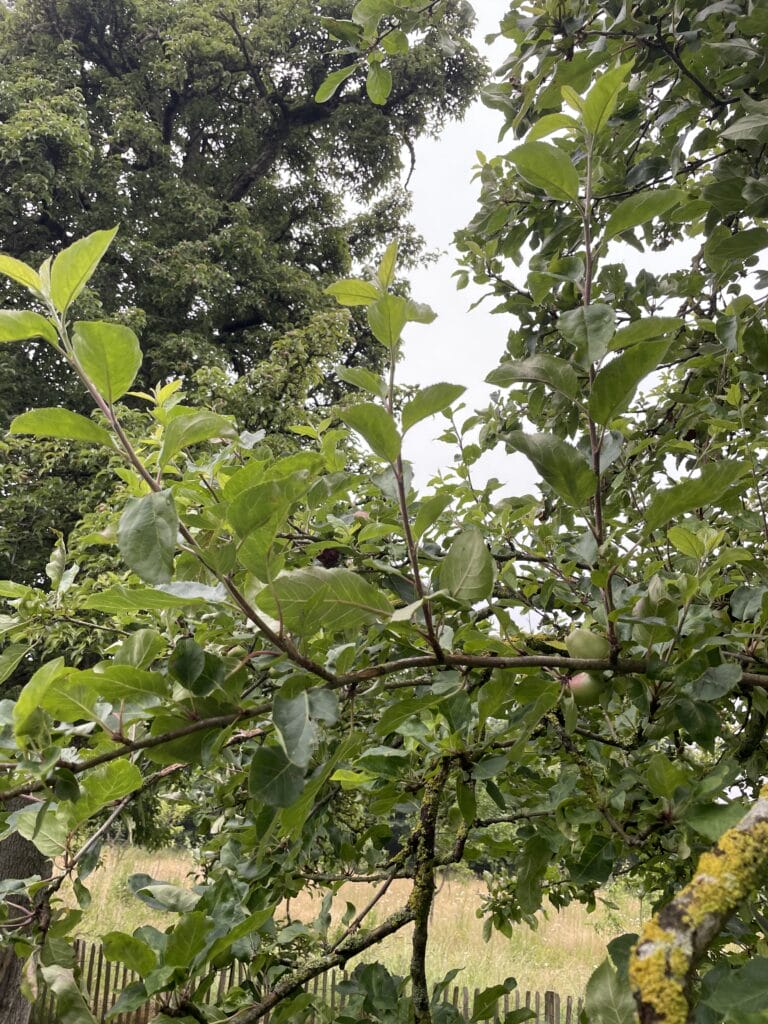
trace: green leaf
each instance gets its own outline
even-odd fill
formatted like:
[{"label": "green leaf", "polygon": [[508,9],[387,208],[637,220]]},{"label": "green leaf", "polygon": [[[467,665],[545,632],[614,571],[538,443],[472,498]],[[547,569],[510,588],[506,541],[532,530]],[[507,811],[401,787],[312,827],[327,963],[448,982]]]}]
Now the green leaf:
[{"label": "green leaf", "polygon": [[416,396],[404,406],[402,416],[403,433],[422,420],[446,409],[466,391],[466,387],[445,383],[438,383],[420,389]]},{"label": "green leaf", "polygon": [[582,106],[582,114],[584,125],[587,131],[594,136],[600,133],[606,126],[608,121],[616,109],[618,98],[626,85],[625,81],[632,68],[632,62],[611,69],[601,75],[595,82],[586,97]]},{"label": "green leaf", "polygon": [[711,750],[721,731],[721,722],[716,710],[706,703],[692,700],[682,696],[675,701],[675,712],[681,726],[687,731],[689,735],[706,749]]},{"label": "green leaf", "polygon": [[752,113],[733,122],[719,134],[721,138],[736,141],[751,140],[764,142],[768,140],[768,115],[757,113]]},{"label": "green leaf", "polygon": [[635,321],[615,334],[609,346],[609,350],[619,350],[642,342],[664,337],[675,332],[685,323],[681,318],[673,317],[648,317]]},{"label": "green leaf", "polygon": [[86,597],[80,604],[80,608],[102,611],[109,614],[129,614],[139,611],[155,611],[221,602],[224,596],[223,590],[199,584],[188,584],[183,588],[169,592],[139,587],[131,588],[116,586]]},{"label": "green leaf", "polygon": [[95,712],[96,694],[87,686],[82,684],[77,673],[72,673],[57,678],[52,681],[40,699],[40,706],[50,713],[54,718],[64,722],[73,723],[80,721],[93,721],[99,719]]},{"label": "green leaf", "polygon": [[0,253],[0,273],[8,277],[27,288],[35,297],[43,297],[43,286],[41,278],[35,270],[16,258]]},{"label": "green leaf", "polygon": [[768,959],[761,957],[753,957],[742,968],[719,975],[717,984],[713,991],[708,990],[705,976],[701,999],[704,1004],[721,1013],[737,1008],[741,1013],[754,1012],[768,1009]]},{"label": "green leaf", "polygon": [[291,698],[286,697],[279,693],[275,696],[273,703],[273,719],[282,746],[289,761],[303,770],[308,766],[317,741],[317,731],[310,714],[309,694],[305,691]]},{"label": "green leaf", "polygon": [[738,800],[724,804],[695,805],[685,812],[685,823],[711,843],[716,843],[725,831],[737,825],[746,812],[745,808]]},{"label": "green leaf", "polygon": [[263,745],[252,754],[249,776],[249,791],[252,796],[269,806],[280,807],[288,807],[296,801],[303,791],[304,785],[303,771],[288,760],[281,747]]},{"label": "green leaf", "polygon": [[343,42],[356,45],[361,41],[362,33],[361,27],[357,25],[352,21],[344,19],[338,19],[327,17],[320,17],[320,24],[328,31],[330,35]]},{"label": "green leaf", "polygon": [[[105,1019],[110,1019],[122,1013],[128,1014],[144,1005],[150,997],[144,982],[136,981],[127,985],[120,993],[114,1005],[107,1011]],[[157,1022],[161,1017],[155,1016],[152,1021]]]},{"label": "green leaf", "polygon": [[157,584],[168,582],[172,576],[178,529],[178,519],[172,493],[169,489],[129,500],[122,514],[118,529],[118,544],[120,552],[128,566],[146,582]]},{"label": "green leaf", "polygon": [[294,503],[305,496],[312,483],[307,471],[301,470],[281,478],[259,483],[240,492],[230,505],[228,514],[229,520],[240,537],[246,537],[261,527],[274,522],[275,517],[285,517]]},{"label": "green leaf", "polygon": [[499,1000],[517,987],[514,978],[507,978],[503,984],[497,984],[480,991],[475,990],[472,1014],[470,1021],[475,1022],[485,1020],[496,1017]]},{"label": "green leaf", "polygon": [[521,909],[525,914],[532,914],[539,910],[543,896],[541,883],[552,860],[552,848],[544,836],[532,836],[525,844],[519,863],[517,883],[517,894]]},{"label": "green leaf", "polygon": [[768,247],[768,228],[752,228],[718,237],[714,235],[704,247],[704,253],[707,260],[719,263],[731,260],[744,260]]},{"label": "green leaf", "polygon": [[141,773],[137,766],[124,759],[119,759],[97,767],[88,772],[80,781],[81,796],[72,806],[69,817],[70,828],[75,828],[110,804],[140,789],[143,780]]},{"label": "green leaf", "polygon": [[508,436],[508,442],[510,446],[526,455],[549,486],[565,501],[571,506],[583,507],[595,493],[595,476],[580,453],[573,447],[555,436],[541,433],[527,434],[521,431],[513,431]]},{"label": "green leaf", "polygon": [[25,735],[28,728],[32,723],[42,703],[45,693],[54,680],[68,671],[63,658],[60,657],[46,663],[36,671],[23,688],[14,707],[13,713],[14,731],[17,739]]},{"label": "green leaf", "polygon": [[391,351],[397,346],[403,329],[409,318],[408,301],[400,296],[388,294],[380,297],[369,305],[367,311],[367,317],[370,328],[375,338]]},{"label": "green leaf", "polygon": [[392,75],[390,69],[383,67],[379,62],[375,62],[370,65],[367,76],[366,83],[366,89],[369,99],[375,104],[380,106],[385,104],[391,93],[392,87]]},{"label": "green leaf", "polygon": [[136,937],[115,931],[102,935],[101,943],[106,959],[113,962],[118,961],[126,965],[129,969],[143,976],[149,973],[157,964],[156,954],[147,943]]},{"label": "green leaf", "polygon": [[667,354],[670,343],[667,339],[633,346],[614,359],[600,370],[594,381],[589,401],[589,414],[597,423],[606,425],[628,407],[640,382],[657,367]]},{"label": "green leaf", "polygon": [[441,514],[452,501],[452,494],[444,492],[439,492],[420,502],[413,526],[414,538],[419,539],[429,527],[435,523]]},{"label": "green leaf", "polygon": [[86,237],[75,242],[56,256],[51,267],[51,298],[58,312],[64,313],[72,302],[77,298],[94,272],[118,231],[116,227],[110,230],[95,231]]},{"label": "green leaf", "polygon": [[684,190],[677,188],[667,188],[641,192],[622,201],[612,212],[605,227],[605,239],[608,240],[625,231],[645,223],[662,215],[685,200],[686,194]]},{"label": "green leaf", "polygon": [[395,274],[399,250],[399,245],[397,241],[392,241],[386,248],[379,264],[375,275],[380,289],[384,292],[393,285],[395,278]]},{"label": "green leaf", "polygon": [[68,830],[61,820],[56,816],[56,812],[46,805],[13,812],[9,819],[9,825],[24,838],[28,840],[47,858],[57,858],[62,856],[66,850]]},{"label": "green leaf", "polygon": [[439,569],[440,588],[448,590],[451,595],[459,600],[478,601],[488,598],[492,593],[495,573],[493,559],[479,530],[469,528],[454,539],[448,553],[441,563]]},{"label": "green leaf", "polygon": [[73,971],[58,964],[50,964],[40,968],[44,980],[49,990],[54,994],[56,1001],[56,1018],[57,1024],[97,1024],[96,1020],[90,1011],[84,997],[75,980]]},{"label": "green leaf", "polygon": [[507,387],[515,383],[529,381],[546,383],[569,398],[575,399],[579,391],[579,383],[577,375],[569,363],[561,358],[542,353],[527,358],[503,363],[486,377],[486,382],[503,387]]},{"label": "green leaf", "polygon": [[698,559],[700,559],[705,555],[706,549],[704,544],[696,534],[685,528],[680,526],[673,526],[667,532],[668,539],[673,546],[684,555]]},{"label": "green leaf", "polygon": [[183,414],[171,419],[164,432],[162,446],[159,457],[159,467],[164,467],[181,450],[192,445],[215,438],[236,438],[237,433],[230,418],[205,410],[199,410],[194,412]]},{"label": "green leaf", "polygon": [[160,699],[169,695],[171,683],[166,674],[146,672],[132,666],[112,663],[96,671],[84,671],[79,673],[78,678],[81,683],[88,686],[100,697],[112,703],[138,704],[144,705],[150,697],[149,704],[158,703]]},{"label": "green leaf", "polygon": [[[380,737],[384,737],[397,730],[410,719],[419,717],[422,711],[429,709],[442,702],[449,694],[432,692],[419,697],[401,699],[384,710],[375,726],[375,733]],[[454,692],[458,692],[461,685],[457,683]]]},{"label": "green leaf", "polygon": [[221,954],[225,952],[236,942],[257,930],[270,921],[274,913],[274,906],[270,906],[253,914],[230,929],[227,934],[216,939],[207,953],[208,960],[214,962]]},{"label": "green leaf", "polygon": [[157,657],[165,651],[166,641],[157,630],[150,628],[141,628],[131,633],[121,644],[113,659],[114,663],[142,669],[148,668]]},{"label": "green leaf", "polygon": [[546,143],[534,141],[525,143],[509,153],[509,158],[521,176],[530,184],[541,189],[552,198],[560,200],[577,200],[579,192],[579,175],[570,158],[562,149]]},{"label": "green leaf", "polygon": [[261,591],[257,599],[258,606],[274,617],[281,616],[288,629],[308,635],[321,628],[330,632],[360,629],[364,625],[379,621],[387,621],[392,614],[392,605],[383,593],[356,573],[347,569],[324,569],[317,566],[283,574],[268,587]]},{"label": "green leaf", "polygon": [[408,36],[401,30],[395,29],[386,34],[381,41],[382,47],[387,54],[404,54],[409,52],[410,46]]},{"label": "green leaf", "polygon": [[699,477],[686,480],[667,489],[656,492],[646,512],[645,519],[646,530],[650,532],[665,524],[670,520],[683,513],[697,508],[710,506],[716,503],[735,482],[746,473],[747,468],[743,463],[719,461],[705,464],[702,468]]},{"label": "green leaf", "polygon": [[657,753],[651,756],[645,774],[649,789],[655,796],[667,799],[672,797],[677,787],[685,784],[688,780],[688,774],[682,766],[674,763],[662,753]]},{"label": "green leaf", "polygon": [[66,409],[52,408],[38,408],[21,414],[15,417],[9,428],[10,434],[29,434],[34,436],[74,440],[105,445],[112,448],[112,439],[110,433],[86,417]]},{"label": "green leaf", "polygon": [[580,856],[579,861],[571,868],[571,877],[573,881],[580,885],[592,883],[605,883],[608,879],[615,866],[616,850],[613,843],[598,832],[590,837]]},{"label": "green leaf", "polygon": [[563,337],[575,347],[581,363],[587,364],[599,362],[607,353],[609,344],[615,333],[615,314],[613,309],[604,303],[594,303],[588,306],[580,306],[565,312],[559,318],[558,325]]},{"label": "green leaf", "polygon": [[577,121],[569,115],[561,113],[554,113],[545,115],[538,120],[534,124],[527,134],[525,139],[526,143],[534,142],[556,131],[564,129],[572,130],[578,127]]},{"label": "green leaf", "polygon": [[124,395],[132,386],[142,362],[142,354],[137,337],[129,327],[101,322],[81,322],[75,324],[73,342],[74,353],[82,369],[104,399],[111,404]]},{"label": "green leaf", "polygon": [[316,92],[314,98],[316,103],[322,103],[326,102],[333,97],[341,85],[358,70],[358,64],[355,63],[349,66],[330,73],[325,79]]},{"label": "green leaf", "polygon": [[27,652],[30,648],[25,644],[11,644],[0,653],[0,684],[4,683],[13,673]]},{"label": "green leaf", "polygon": [[40,337],[55,345],[58,343],[58,337],[54,326],[48,319],[37,313],[30,311],[5,310],[0,310],[0,343],[27,340]]},{"label": "green leaf", "polygon": [[339,378],[345,382],[368,392],[376,397],[384,398],[386,394],[386,386],[381,377],[364,367],[355,367],[335,366],[334,371]]},{"label": "green leaf", "polygon": [[367,306],[381,298],[381,290],[371,282],[358,279],[343,279],[333,283],[325,289],[325,293],[335,298],[338,303],[344,306]]},{"label": "green leaf", "polygon": [[636,1024],[636,1006],[630,987],[614,968],[610,960],[606,958],[603,962],[592,974],[587,984],[585,1002],[585,1013],[591,1024]]},{"label": "green leaf", "polygon": [[205,651],[193,639],[183,637],[177,641],[173,652],[168,661],[168,671],[170,675],[188,689],[200,677],[205,668]]},{"label": "green leaf", "polygon": [[431,307],[424,303],[420,303],[409,299],[406,303],[406,318],[407,322],[413,322],[425,324],[430,324],[436,319],[437,315]]},{"label": "green leaf", "polygon": [[183,915],[169,936],[164,953],[164,963],[171,966],[190,968],[195,957],[205,946],[211,931],[212,921],[204,912],[194,911]]},{"label": "green leaf", "polygon": [[727,663],[707,668],[701,676],[685,685],[684,690],[692,699],[698,702],[707,702],[719,699],[729,693],[740,683],[742,676],[742,668],[736,664]]},{"label": "green leaf", "polygon": [[344,410],[341,414],[342,420],[363,437],[375,454],[391,463],[396,461],[401,449],[401,441],[394,419],[384,407],[373,403],[361,403]]},{"label": "green leaf", "polygon": [[198,894],[171,883],[153,880],[150,876],[142,874],[133,874],[127,880],[128,886],[133,893],[151,908],[175,913],[184,914],[193,910],[201,898]]}]

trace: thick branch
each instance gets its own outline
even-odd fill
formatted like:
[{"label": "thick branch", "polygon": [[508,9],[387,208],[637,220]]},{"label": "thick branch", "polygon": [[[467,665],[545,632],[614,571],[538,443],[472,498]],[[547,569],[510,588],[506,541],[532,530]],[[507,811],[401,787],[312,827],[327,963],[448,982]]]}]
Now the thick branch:
[{"label": "thick branch", "polygon": [[377,927],[368,932],[350,937],[344,944],[334,951],[299,968],[281,981],[277,986],[258,1003],[244,1008],[229,1019],[229,1024],[253,1024],[267,1015],[275,1006],[301,989],[307,982],[333,968],[344,965],[347,961],[366,949],[379,943],[384,939],[412,921],[414,917],[412,909],[408,905],[394,913]]},{"label": "thick branch", "polygon": [[712,942],[738,906],[768,880],[768,786],[762,788],[758,801],[738,824],[723,835],[713,849],[701,856],[693,879],[679,894],[644,926],[630,963],[630,979],[638,1008],[640,1024],[689,1024],[693,1021],[692,990],[696,969]]},{"label": "thick branch", "polygon": [[442,792],[449,772],[450,760],[443,760],[435,774],[426,784],[420,810],[420,821],[415,840],[415,867],[413,888],[408,902],[413,912],[415,925],[412,941],[412,952],[410,968],[414,1017],[415,1024],[432,1024],[428,983],[426,973],[426,958],[430,913],[433,903],[435,887],[435,857],[436,823]]}]

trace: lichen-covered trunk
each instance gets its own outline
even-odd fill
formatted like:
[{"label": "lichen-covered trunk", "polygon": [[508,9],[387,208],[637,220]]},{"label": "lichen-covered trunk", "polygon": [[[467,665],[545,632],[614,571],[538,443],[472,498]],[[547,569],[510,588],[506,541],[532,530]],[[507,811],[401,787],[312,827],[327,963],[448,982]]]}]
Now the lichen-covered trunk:
[{"label": "lichen-covered trunk", "polygon": [[[20,986],[22,962],[17,958],[12,950],[0,950],[0,1024],[28,1024],[31,1008],[29,1002],[22,996]],[[0,881],[11,879],[24,879],[34,875],[46,877],[48,873],[49,863],[33,844],[17,835],[15,835],[0,843]],[[13,810],[25,805],[23,801],[17,802],[11,801],[3,809]],[[11,916],[17,916],[17,911],[11,910]],[[14,903],[20,902],[14,897]]]},{"label": "lichen-covered trunk", "polygon": [[693,991],[696,970],[709,946],[731,916],[744,901],[768,881],[768,785],[761,790],[759,799],[737,825],[724,833],[712,849],[701,856],[692,880],[644,926],[630,962],[629,975],[637,1005],[640,1024],[691,1024],[694,1018]]},{"label": "lichen-covered trunk", "polygon": [[412,988],[412,999],[415,1024],[432,1024],[430,997],[426,971],[426,958],[429,928],[429,919],[435,892],[435,857],[436,825],[441,796],[449,770],[450,760],[441,762],[434,776],[426,783],[420,811],[420,821],[415,837],[415,867],[412,893],[409,899],[409,906],[414,914],[414,928],[410,969]]}]

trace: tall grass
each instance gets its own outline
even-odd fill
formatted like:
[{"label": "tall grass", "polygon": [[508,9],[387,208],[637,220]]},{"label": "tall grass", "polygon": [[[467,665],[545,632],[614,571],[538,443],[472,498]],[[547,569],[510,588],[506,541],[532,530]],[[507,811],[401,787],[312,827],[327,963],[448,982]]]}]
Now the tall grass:
[{"label": "tall grass", "polygon": [[[444,877],[434,902],[428,954],[428,971],[433,981],[441,979],[451,968],[462,968],[454,984],[478,989],[513,976],[522,990],[542,991],[550,989],[565,995],[581,995],[591,973],[604,957],[606,944],[617,935],[638,929],[642,909],[638,900],[622,890],[611,890],[610,900],[618,909],[601,904],[593,914],[576,905],[540,914],[537,930],[517,926],[509,939],[494,931],[487,943],[482,940],[483,921],[476,914],[485,890],[482,882],[473,878]],[[152,910],[133,895],[126,882],[130,874],[142,873],[187,887],[195,883],[196,869],[191,855],[178,850],[150,853],[129,846],[105,849],[100,868],[87,881],[93,900],[79,927],[79,936],[95,942],[112,929],[130,932],[144,923],[167,929],[176,916]],[[405,928],[359,958],[379,961],[395,974],[408,974],[411,928]],[[334,901],[332,930],[340,928],[340,919],[348,900],[360,910],[376,892],[371,885],[346,883]],[[403,905],[411,888],[407,880],[396,880],[365,921],[369,926],[383,920],[390,912]],[[305,891],[280,910],[295,920],[310,921],[319,911],[319,898]]]}]

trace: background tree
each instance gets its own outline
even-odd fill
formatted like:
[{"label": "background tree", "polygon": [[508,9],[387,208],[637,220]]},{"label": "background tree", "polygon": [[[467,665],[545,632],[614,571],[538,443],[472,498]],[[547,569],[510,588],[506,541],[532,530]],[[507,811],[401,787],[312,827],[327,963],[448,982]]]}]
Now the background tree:
[{"label": "background tree", "polygon": [[[312,319],[329,305],[323,287],[371,258],[389,237],[401,236],[411,259],[421,248],[408,223],[409,199],[401,186],[403,149],[464,112],[479,86],[484,66],[466,37],[473,21],[470,7],[454,0],[443,2],[424,34],[392,58],[398,71],[396,91],[379,107],[353,82],[343,85],[328,104],[313,99],[329,68],[349,60],[318,21],[316,3],[275,1],[194,3],[27,0],[0,10],[0,238],[4,252],[35,263],[92,230],[122,223],[121,240],[100,271],[99,293],[80,297],[80,317],[114,316],[142,331],[146,351],[139,385],[148,389],[174,375],[190,382],[201,366],[249,381],[237,410],[241,425],[250,430],[272,427],[274,390],[258,383],[270,376],[271,354],[296,329],[324,338],[323,354],[306,351],[318,363],[310,389],[315,401],[327,405],[345,388],[331,370],[336,362],[367,362],[377,357],[365,331],[338,330],[329,349],[328,321]],[[0,534],[6,569],[19,579],[40,579],[50,545],[49,526],[69,530],[98,494],[82,485],[82,462],[48,448],[15,448],[12,441],[3,463],[0,488],[11,503],[11,522],[36,519],[37,527],[22,543]],[[0,370],[0,411],[3,421],[33,405],[57,400],[82,407],[82,398],[66,365],[44,345],[33,345],[27,353],[6,352]],[[20,489],[16,464],[31,455],[44,486]],[[58,459],[59,489],[51,496],[49,465]],[[329,13],[349,16],[353,3],[337,3]],[[13,286],[5,291],[5,303],[19,301]],[[48,524],[41,521],[40,508],[51,508]]]}]

